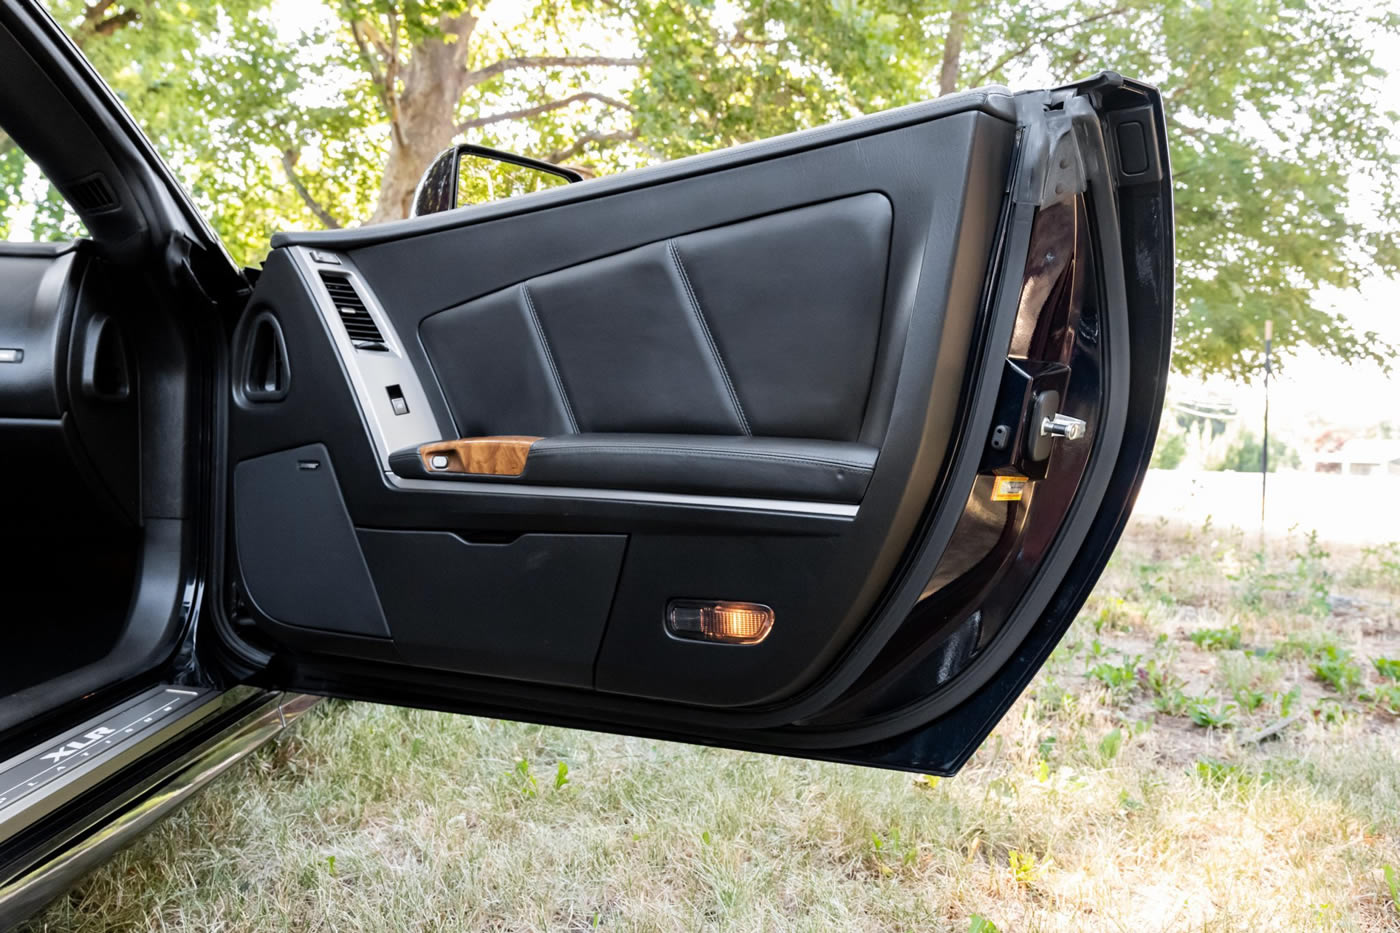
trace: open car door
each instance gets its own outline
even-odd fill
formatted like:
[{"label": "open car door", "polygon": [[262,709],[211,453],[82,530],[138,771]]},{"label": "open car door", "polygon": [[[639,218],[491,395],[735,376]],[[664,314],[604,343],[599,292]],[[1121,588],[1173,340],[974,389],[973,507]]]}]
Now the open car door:
[{"label": "open car door", "polygon": [[1171,194],[1160,96],[1150,87],[1107,74],[1055,91],[982,90],[618,176],[366,229],[279,235],[231,340],[218,571],[201,620],[201,644],[231,676],[307,692],[937,773],[953,773],[981,742],[1049,654],[1093,586],[1123,527],[1150,457],[1169,360],[1172,282]]}]

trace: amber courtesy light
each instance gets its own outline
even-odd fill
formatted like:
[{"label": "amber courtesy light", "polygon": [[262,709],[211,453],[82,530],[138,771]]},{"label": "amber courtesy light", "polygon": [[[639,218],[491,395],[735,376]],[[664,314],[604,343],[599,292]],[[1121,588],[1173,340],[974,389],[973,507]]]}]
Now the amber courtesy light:
[{"label": "amber courtesy light", "polygon": [[764,640],[772,628],[774,617],[773,609],[765,605],[747,602],[691,600],[671,600],[666,617],[666,627],[674,637],[738,645],[756,644]]}]

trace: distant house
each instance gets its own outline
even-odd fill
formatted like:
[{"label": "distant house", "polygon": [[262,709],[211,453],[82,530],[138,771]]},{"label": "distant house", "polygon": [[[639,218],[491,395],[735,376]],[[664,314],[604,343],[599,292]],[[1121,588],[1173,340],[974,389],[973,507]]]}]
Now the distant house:
[{"label": "distant house", "polygon": [[1381,475],[1400,476],[1400,439],[1354,438],[1344,443],[1338,450],[1318,454],[1313,467],[1316,472],[1352,475]]}]

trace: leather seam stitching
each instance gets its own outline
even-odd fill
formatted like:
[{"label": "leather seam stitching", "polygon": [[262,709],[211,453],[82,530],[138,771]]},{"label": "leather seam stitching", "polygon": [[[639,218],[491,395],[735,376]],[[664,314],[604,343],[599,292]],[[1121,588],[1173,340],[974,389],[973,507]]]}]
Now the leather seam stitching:
[{"label": "leather seam stitching", "polygon": [[570,445],[556,447],[536,448],[531,451],[531,457],[557,456],[580,452],[609,453],[673,453],[704,457],[713,457],[734,459],[837,466],[868,473],[873,471],[873,466],[854,462],[794,455],[749,453],[705,450],[685,447]]},{"label": "leather seam stitching", "polygon": [[714,361],[718,369],[745,436],[752,436],[752,431],[726,367],[684,266],[674,239],[667,239],[667,247],[675,268],[682,282],[692,310],[699,324]]},{"label": "leather seam stitching", "polygon": [[579,428],[559,370],[553,354],[544,332],[529,289],[528,284],[521,284],[520,289],[537,338],[543,351],[551,372],[555,386],[563,405],[565,413],[573,433],[579,433]]}]

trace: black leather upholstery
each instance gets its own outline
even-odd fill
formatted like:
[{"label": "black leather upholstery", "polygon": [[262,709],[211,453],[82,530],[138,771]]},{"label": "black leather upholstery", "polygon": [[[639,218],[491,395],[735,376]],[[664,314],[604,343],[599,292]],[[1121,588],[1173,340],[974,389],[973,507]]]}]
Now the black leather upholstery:
[{"label": "black leather upholstery", "polygon": [[397,452],[390,460],[396,474],[414,478],[447,478],[589,488],[602,488],[859,503],[871,475],[879,451],[862,443],[799,439],[653,434],[566,434],[539,440],[530,449],[524,473],[518,477],[427,473],[415,448]]},{"label": "black leather upholstery", "polygon": [[461,435],[528,434],[547,436],[579,432],[671,433],[856,440],[870,390],[881,323],[892,210],[883,194],[866,193],[669,239],[539,276],[424,319],[420,334]]}]

